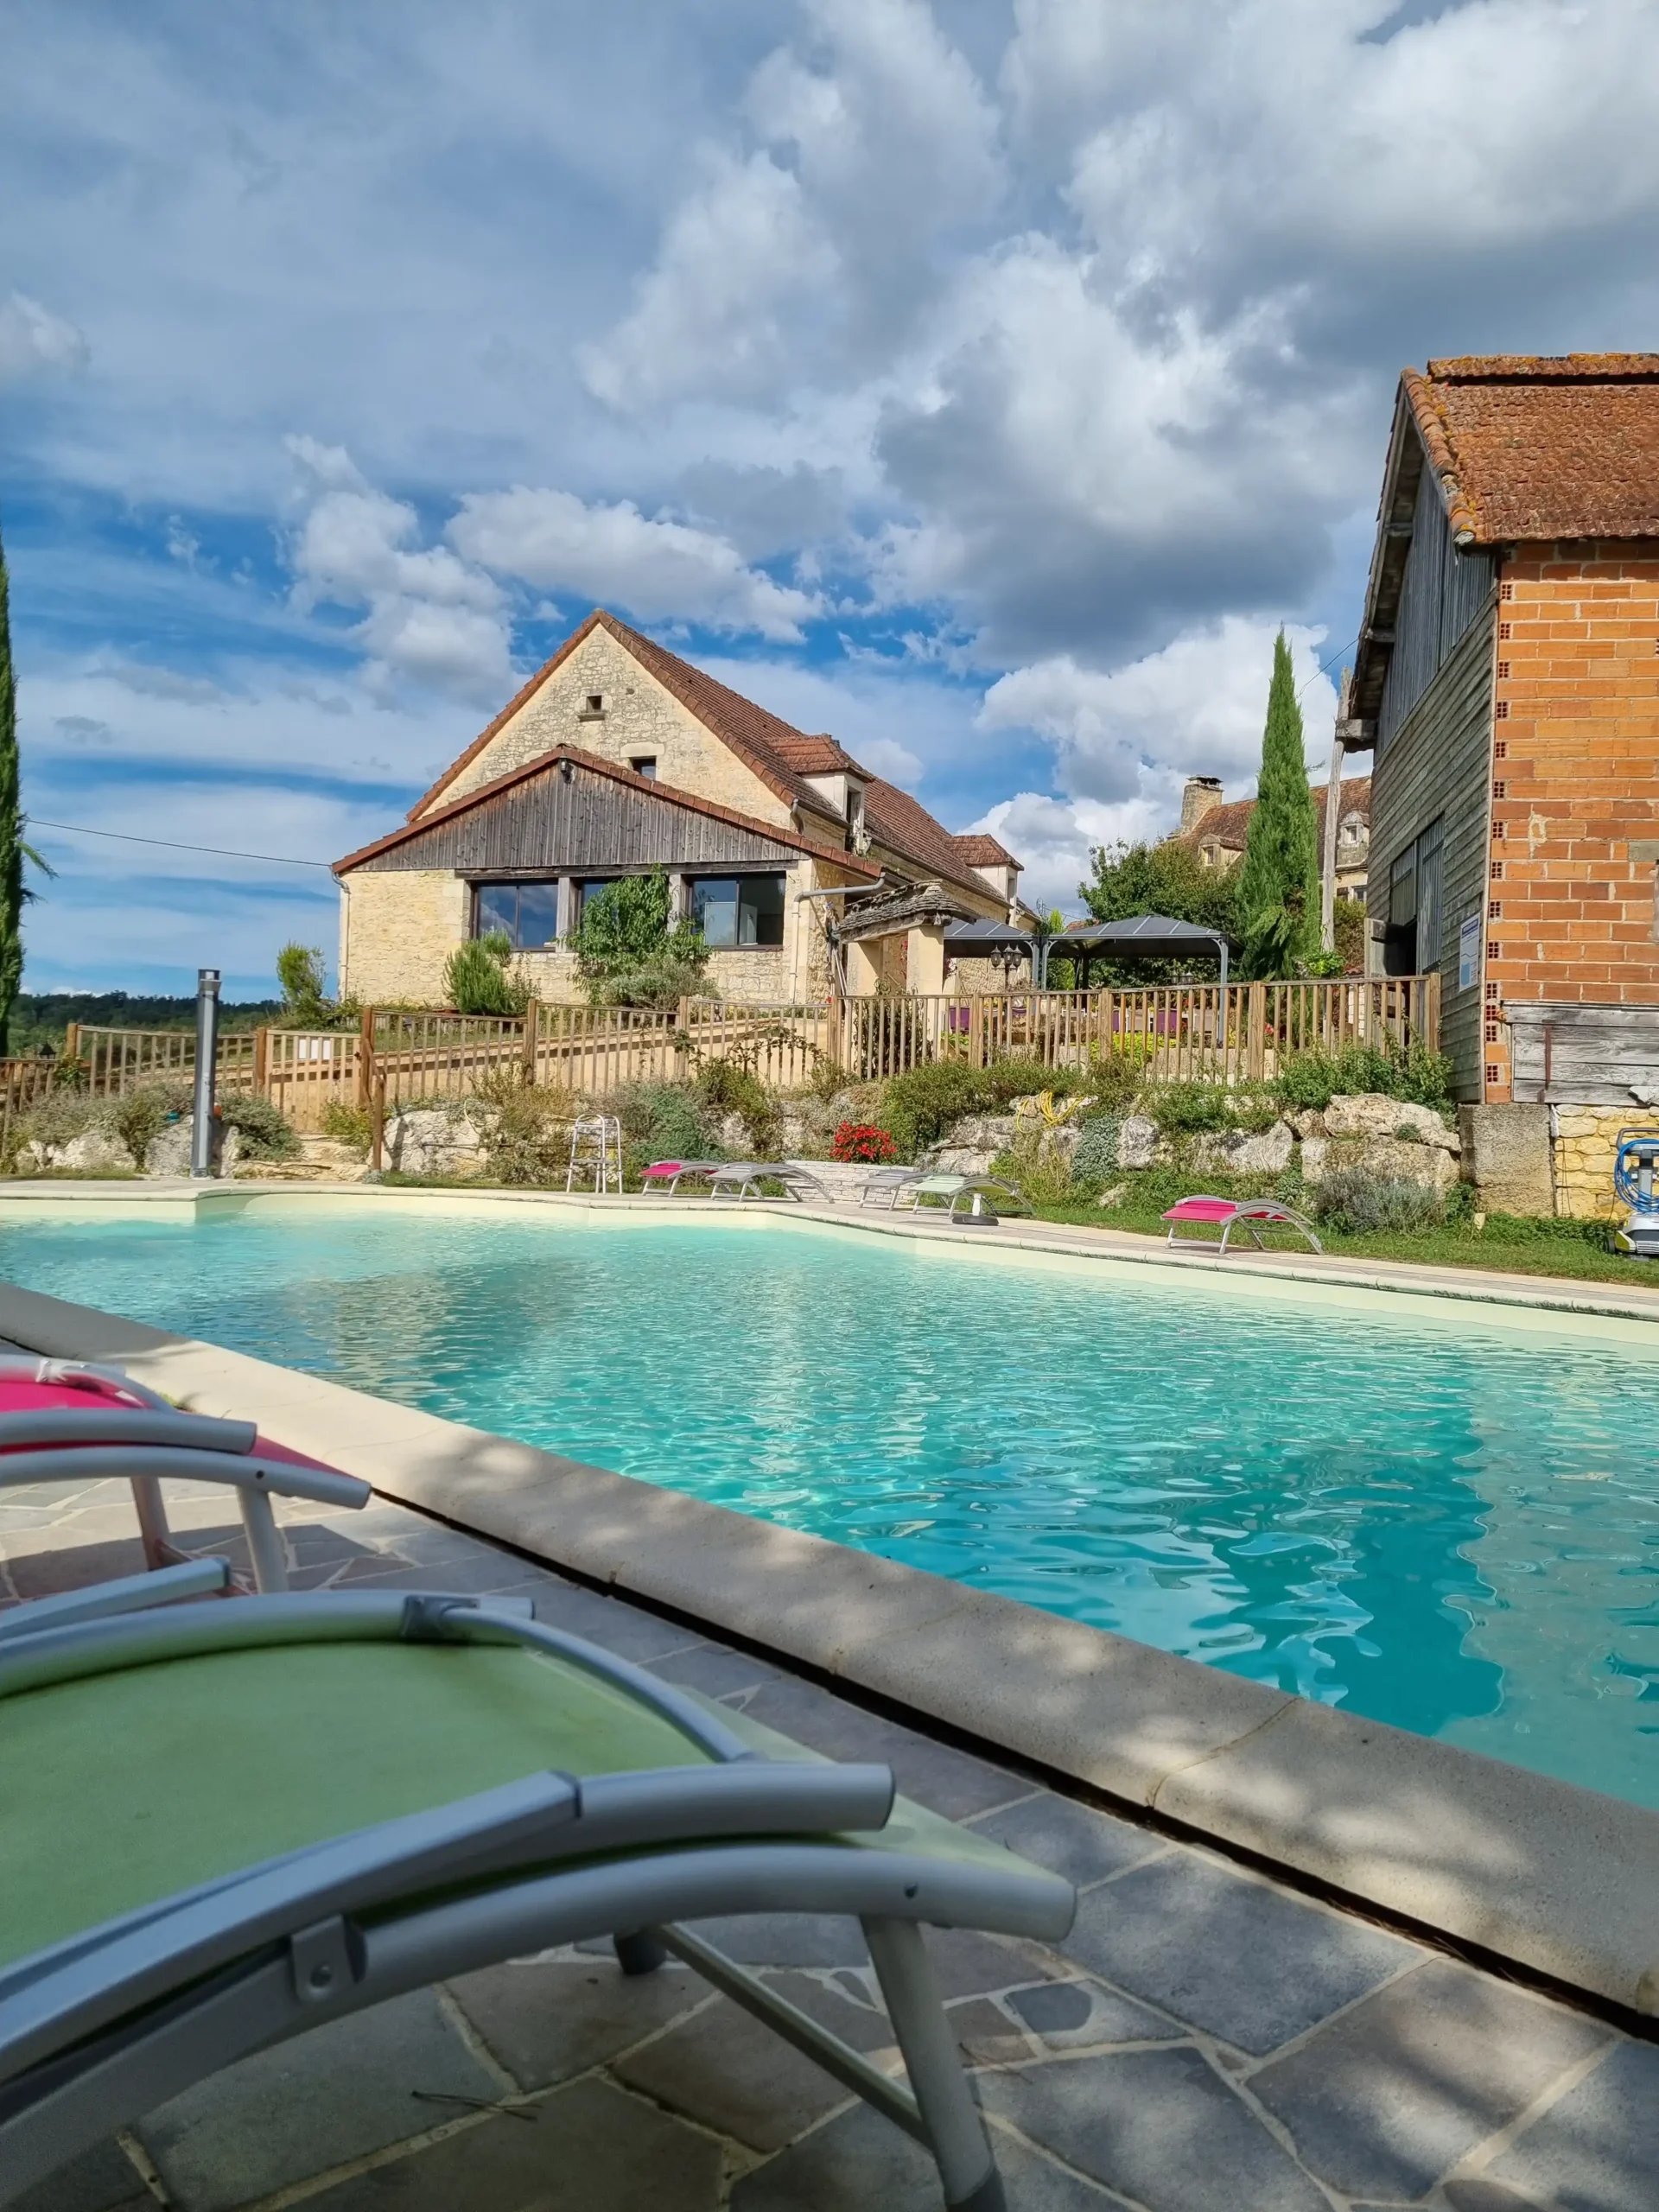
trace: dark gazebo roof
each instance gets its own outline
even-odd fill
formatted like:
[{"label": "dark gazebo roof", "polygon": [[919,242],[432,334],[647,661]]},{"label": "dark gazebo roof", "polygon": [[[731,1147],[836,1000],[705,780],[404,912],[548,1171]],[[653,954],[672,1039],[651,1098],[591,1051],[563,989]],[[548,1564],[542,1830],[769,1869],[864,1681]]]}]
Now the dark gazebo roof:
[{"label": "dark gazebo roof", "polygon": [[985,918],[950,924],[943,933],[945,954],[957,957],[982,956],[1010,948],[1033,953],[1039,942],[1034,935],[1007,922]]},{"label": "dark gazebo roof", "polygon": [[1212,949],[1226,942],[1223,932],[1165,916],[1145,914],[1118,920],[1067,928],[1053,943],[1063,953],[1076,949],[1106,950],[1112,948],[1128,953],[1165,957],[1176,957],[1202,946]]}]

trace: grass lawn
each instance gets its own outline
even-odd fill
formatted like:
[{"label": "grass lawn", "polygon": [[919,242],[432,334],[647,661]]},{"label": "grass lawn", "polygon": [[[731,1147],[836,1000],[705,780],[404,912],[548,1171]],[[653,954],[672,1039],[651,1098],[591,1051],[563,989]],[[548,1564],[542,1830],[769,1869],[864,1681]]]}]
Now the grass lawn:
[{"label": "grass lawn", "polygon": [[[1659,1288],[1659,1268],[1597,1246],[1601,1224],[1490,1215],[1480,1230],[1468,1219],[1421,1230],[1347,1234],[1318,1224],[1315,1228],[1326,1251],[1332,1255],[1646,1286]],[[1165,1236],[1167,1229],[1158,1201],[1139,1202],[1133,1193],[1122,1206],[1103,1210],[1091,1204],[1041,1205],[1034,1210],[1039,1219]],[[1303,1249],[1300,1239],[1289,1236],[1272,1240],[1287,1249]],[[1249,1251],[1249,1239],[1240,1235],[1229,1247]]]}]

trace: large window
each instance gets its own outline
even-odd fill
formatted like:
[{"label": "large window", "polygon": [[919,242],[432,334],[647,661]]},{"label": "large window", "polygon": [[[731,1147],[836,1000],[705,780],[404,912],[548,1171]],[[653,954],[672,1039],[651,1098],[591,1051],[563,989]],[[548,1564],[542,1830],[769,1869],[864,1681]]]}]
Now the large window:
[{"label": "large window", "polygon": [[1438,819],[1395,860],[1390,869],[1383,968],[1389,975],[1423,974],[1439,969],[1441,958],[1444,822]]},{"label": "large window", "polygon": [[558,887],[556,880],[480,884],[476,889],[475,933],[480,936],[504,931],[515,950],[538,950],[552,945],[557,936]]},{"label": "large window", "polygon": [[780,946],[784,942],[785,877],[781,873],[735,877],[693,879],[690,887],[690,918],[698,925],[707,944],[715,949]]}]

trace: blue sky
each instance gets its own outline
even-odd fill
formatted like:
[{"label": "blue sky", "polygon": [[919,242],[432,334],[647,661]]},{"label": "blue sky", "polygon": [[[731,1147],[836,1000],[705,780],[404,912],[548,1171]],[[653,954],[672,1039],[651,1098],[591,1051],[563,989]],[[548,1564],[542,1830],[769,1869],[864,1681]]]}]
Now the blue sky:
[{"label": "blue sky", "polygon": [[8,130],[0,143],[0,521],[10,560],[28,802],[57,875],[29,916],[29,987],[188,988],[200,963],[260,993],[286,938],[334,945],[332,859],[385,830],[592,604],[606,603],[806,728],[826,728],[957,827],[994,826],[1027,863],[1028,892],[1071,904],[1091,843],[1166,828],[1191,772],[1245,789],[1255,766],[1274,628],[1291,627],[1314,764],[1327,747],[1336,670],[1356,626],[1396,373],[1434,353],[1653,347],[1659,182],[1659,8],[1654,1],[1166,0],[1154,10],[1075,0],[491,0],[362,10],[245,0],[12,0],[7,10]]}]

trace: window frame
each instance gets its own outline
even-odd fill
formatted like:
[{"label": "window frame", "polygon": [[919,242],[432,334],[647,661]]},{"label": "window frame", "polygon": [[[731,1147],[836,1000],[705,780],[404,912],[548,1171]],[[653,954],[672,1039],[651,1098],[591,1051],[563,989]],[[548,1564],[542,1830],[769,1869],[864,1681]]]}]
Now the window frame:
[{"label": "window frame", "polygon": [[[556,877],[483,878],[472,883],[471,937],[475,939],[502,928],[509,937],[515,953],[550,951],[562,941],[558,934],[559,879]],[[533,944],[524,944],[522,936],[522,894],[525,890],[551,892],[553,912],[553,934]],[[485,898],[491,894],[512,893],[512,919],[511,926],[499,920],[484,921]]]},{"label": "window frame", "polygon": [[[788,870],[772,868],[752,868],[692,874],[688,872],[685,878],[686,916],[702,929],[697,893],[702,886],[732,884],[737,895],[733,902],[734,935],[728,942],[704,937],[703,940],[711,951],[778,951],[784,946],[788,900]],[[778,885],[778,905],[775,912],[779,934],[775,940],[757,938],[746,943],[742,935],[745,887],[765,881]],[[760,911],[750,906],[758,921]]]}]

